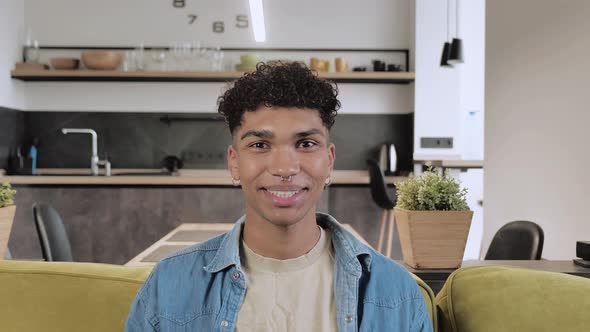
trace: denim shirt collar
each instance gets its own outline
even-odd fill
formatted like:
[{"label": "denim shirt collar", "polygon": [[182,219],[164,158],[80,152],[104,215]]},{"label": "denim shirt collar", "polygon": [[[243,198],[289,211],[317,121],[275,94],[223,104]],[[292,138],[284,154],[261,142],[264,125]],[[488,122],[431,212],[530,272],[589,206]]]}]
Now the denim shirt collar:
[{"label": "denim shirt collar", "polygon": [[[327,214],[318,212],[316,215],[316,221],[322,228],[332,230],[332,242],[334,247],[336,260],[339,264],[353,273],[359,275],[363,270],[370,271],[372,256],[371,250],[347,230],[331,216]],[[241,266],[239,250],[242,230],[246,217],[242,216],[236,222],[232,230],[224,235],[216,254],[210,263],[204,267],[205,271],[212,273],[218,272],[230,266],[236,266],[237,270],[241,270]]]},{"label": "denim shirt collar", "polygon": [[232,230],[224,235],[218,249],[216,254],[210,263],[204,267],[205,271],[212,273],[218,272],[230,266],[235,265],[239,271],[241,267],[239,251],[242,231],[246,216],[244,215],[237,220]]}]

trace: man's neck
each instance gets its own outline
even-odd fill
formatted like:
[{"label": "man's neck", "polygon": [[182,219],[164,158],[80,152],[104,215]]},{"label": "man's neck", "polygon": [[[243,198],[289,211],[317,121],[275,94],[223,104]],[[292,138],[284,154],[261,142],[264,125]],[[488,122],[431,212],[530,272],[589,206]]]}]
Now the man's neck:
[{"label": "man's neck", "polygon": [[309,252],[317,243],[320,237],[320,230],[315,219],[315,213],[311,213],[295,224],[288,226],[276,225],[268,221],[253,213],[247,213],[243,233],[243,238],[247,246],[257,254],[265,257],[284,260],[299,257]]}]

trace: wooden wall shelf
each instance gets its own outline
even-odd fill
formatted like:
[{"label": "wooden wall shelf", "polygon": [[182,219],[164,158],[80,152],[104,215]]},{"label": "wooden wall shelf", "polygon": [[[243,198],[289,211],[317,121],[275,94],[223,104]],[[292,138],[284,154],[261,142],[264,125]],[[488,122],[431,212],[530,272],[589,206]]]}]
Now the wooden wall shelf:
[{"label": "wooden wall shelf", "polygon": [[[196,72],[180,71],[176,72],[170,71],[163,72],[149,71],[132,71],[128,72],[120,71],[71,70],[13,70],[11,73],[11,78],[26,81],[78,81],[91,82],[104,81],[113,82],[223,82],[235,80],[243,75],[243,72]],[[320,77],[332,80],[341,83],[374,83],[397,84],[408,84],[414,81],[415,77],[415,72],[348,72],[344,73],[330,72],[319,73]]]}]

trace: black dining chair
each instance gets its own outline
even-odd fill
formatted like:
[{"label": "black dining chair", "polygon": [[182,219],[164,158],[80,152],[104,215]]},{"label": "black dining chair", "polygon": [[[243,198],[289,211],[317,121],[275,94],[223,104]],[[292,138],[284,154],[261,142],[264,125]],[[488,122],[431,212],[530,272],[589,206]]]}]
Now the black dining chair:
[{"label": "black dining chair", "polygon": [[542,254],[544,239],[544,233],[541,227],[536,223],[528,221],[514,221],[506,224],[497,231],[493,238],[485,256],[485,260],[540,260]]},{"label": "black dining chair", "polygon": [[50,205],[43,203],[35,203],[33,206],[33,214],[43,256],[46,261],[68,261],[72,263],[73,259],[70,242],[62,219],[58,212]]},{"label": "black dining chair", "polygon": [[[377,250],[385,255],[385,256],[390,257],[391,253],[394,229],[394,214],[393,210],[397,199],[396,195],[390,196],[387,190],[387,187],[383,173],[377,161],[368,158],[367,162],[370,181],[370,189],[371,195],[374,201],[383,211],[381,219]],[[388,224],[388,236],[385,254],[382,250],[383,248],[383,242],[385,233],[386,223]]]}]

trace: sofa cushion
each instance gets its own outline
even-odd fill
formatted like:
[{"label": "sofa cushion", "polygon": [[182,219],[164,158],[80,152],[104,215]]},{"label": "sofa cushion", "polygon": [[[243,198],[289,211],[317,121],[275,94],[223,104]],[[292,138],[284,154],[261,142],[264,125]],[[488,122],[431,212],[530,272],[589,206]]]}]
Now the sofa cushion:
[{"label": "sofa cushion", "polygon": [[590,331],[590,279],[563,274],[502,266],[483,266],[475,267],[461,268],[450,275],[441,291],[436,298],[440,331],[454,331],[458,332],[469,331],[516,331],[520,332],[535,331]]},{"label": "sofa cushion", "polygon": [[[122,331],[132,302],[141,286],[151,271],[151,267],[127,267],[115,265],[91,263],[21,261],[0,261],[0,320],[3,332],[24,331],[68,332],[75,331],[101,332],[106,331]],[[437,324],[433,293],[429,286],[417,277],[413,275],[424,297],[435,331]]]},{"label": "sofa cushion", "polygon": [[123,331],[126,319],[132,302],[151,269],[144,267],[126,267],[114,265],[89,263],[22,261],[0,261],[0,328],[3,332],[30,331],[60,332],[79,331],[101,332],[108,331]]},{"label": "sofa cushion", "polygon": [[437,330],[437,317],[436,312],[435,299],[434,294],[431,288],[422,280],[414,274],[410,273],[417,283],[420,288],[422,294],[424,298],[433,326],[434,332],[438,331]]}]

